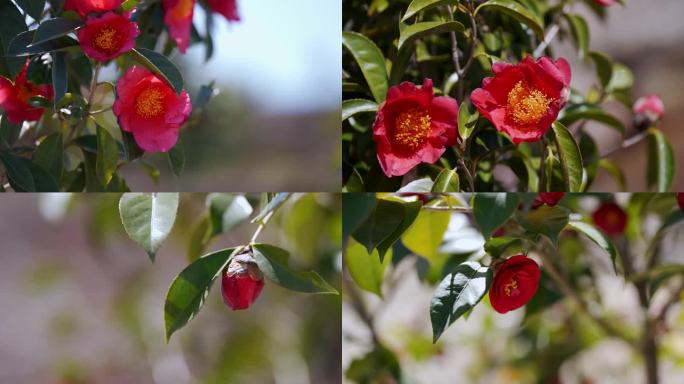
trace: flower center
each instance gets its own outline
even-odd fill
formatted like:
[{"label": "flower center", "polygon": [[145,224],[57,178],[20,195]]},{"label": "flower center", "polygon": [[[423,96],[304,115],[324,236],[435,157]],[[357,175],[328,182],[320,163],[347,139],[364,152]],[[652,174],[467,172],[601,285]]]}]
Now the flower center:
[{"label": "flower center", "polygon": [[171,12],[173,17],[178,20],[184,19],[190,16],[193,10],[194,2],[193,0],[179,0],[174,7]]},{"label": "flower center", "polygon": [[507,297],[508,296],[515,296],[519,293],[518,284],[517,280],[513,279],[511,279],[508,283],[504,285],[504,291]]},{"label": "flower center", "polygon": [[510,118],[516,123],[523,125],[532,125],[538,123],[541,118],[547,113],[549,105],[552,100],[537,89],[531,89],[522,82],[524,81],[519,81],[511,90],[508,95],[507,102],[507,112]]},{"label": "flower center", "polygon": [[431,130],[431,117],[425,109],[417,107],[401,113],[395,120],[395,128],[394,141],[398,144],[412,151],[418,150],[425,142]]},{"label": "flower center", "polygon": [[119,40],[117,32],[115,29],[109,26],[105,26],[97,32],[97,35],[94,40],[96,46],[102,50],[108,52],[114,51],[118,49],[118,44]]},{"label": "flower center", "polygon": [[163,105],[164,95],[157,87],[150,87],[141,92],[137,97],[135,107],[137,114],[146,118],[152,118],[158,116],[164,112],[164,103]]}]

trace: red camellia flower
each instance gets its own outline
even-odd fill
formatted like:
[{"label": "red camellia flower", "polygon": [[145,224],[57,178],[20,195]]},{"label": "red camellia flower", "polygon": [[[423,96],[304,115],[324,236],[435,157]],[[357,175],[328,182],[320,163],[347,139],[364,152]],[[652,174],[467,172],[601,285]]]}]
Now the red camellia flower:
[{"label": "red camellia flower", "polygon": [[224,16],[227,20],[232,21],[239,21],[240,19],[237,4],[237,0],[207,0],[207,2],[212,11],[219,13]]},{"label": "red camellia flower", "polygon": [[526,304],[537,292],[540,276],[540,269],[538,265],[534,260],[523,255],[517,255],[509,258],[501,264],[495,272],[492,284],[489,293],[490,302],[495,310],[500,313],[505,313],[509,311],[514,310]]},{"label": "red camellia flower", "polygon": [[640,97],[634,104],[633,110],[636,115],[641,116],[646,119],[653,123],[663,118],[665,110],[663,101],[659,96],[655,95],[649,95],[644,97]]},{"label": "red camellia flower", "polygon": [[606,7],[613,5],[617,3],[617,0],[594,0],[594,2],[601,6]]},{"label": "red camellia flower", "polygon": [[98,61],[105,62],[115,58],[135,47],[135,40],[139,33],[138,24],[130,20],[128,16],[121,15],[111,12],[109,12],[99,17],[90,17],[86,22],[85,26],[78,31],[77,34],[81,47],[87,56]]},{"label": "red camellia flower", "polygon": [[682,211],[684,211],[684,193],[680,192],[676,194],[676,198],[679,206]]},{"label": "red camellia flower", "polygon": [[30,98],[36,96],[42,96],[50,100],[53,98],[53,88],[48,84],[37,85],[27,80],[27,69],[30,62],[27,60],[25,65],[13,82],[6,78],[0,76],[0,109],[5,111],[5,117],[13,124],[20,124],[25,121],[35,121],[39,120],[44,112],[44,108],[33,107],[29,103]]},{"label": "red camellia flower", "polygon": [[570,92],[571,70],[566,60],[562,58],[555,62],[545,56],[535,62],[532,58],[528,57],[518,64],[497,63],[492,66],[494,77],[484,78],[482,87],[474,90],[471,95],[472,102],[484,117],[494,124],[498,131],[506,133],[515,144],[538,141],[546,132],[556,119],[560,110],[564,105]]},{"label": "red camellia flower", "polygon": [[593,214],[593,218],[594,224],[606,234],[610,236],[619,235],[623,234],[626,228],[627,222],[627,214],[619,205],[613,202],[605,202]]},{"label": "red camellia flower", "polygon": [[101,13],[111,11],[121,6],[123,0],[66,0],[64,6],[64,11],[76,11],[84,20],[90,13]]},{"label": "red camellia flower", "polygon": [[247,254],[243,254],[234,257],[223,274],[222,279],[222,294],[224,303],[230,308],[234,310],[243,310],[249,308],[253,302],[257,299],[263,289],[264,285],[263,276],[258,267],[253,257]]},{"label": "red camellia flower", "polygon": [[124,131],[132,133],[137,144],[144,150],[150,152],[168,152],[177,142],[179,129],[185,122],[191,113],[192,107],[188,94],[184,89],[180,95],[176,94],[172,87],[162,78],[146,69],[134,66],[129,69],[117,84],[117,98],[113,106],[113,112],[118,118],[119,124]]},{"label": "red camellia flower", "polygon": [[429,163],[435,163],[444,152],[446,146],[456,145],[458,138],[457,120],[458,116],[458,105],[456,100],[447,96],[434,97],[432,80],[426,78],[421,88],[409,82],[402,83],[389,89],[385,102],[380,105],[373,127],[373,138],[377,145],[377,157],[383,171],[388,177],[404,175],[422,162]]},{"label": "red camellia flower", "polygon": [[537,208],[545,204],[549,206],[554,206],[565,196],[565,192],[540,192],[537,196],[533,202],[532,209]]},{"label": "red camellia flower", "polygon": [[176,43],[181,53],[185,53],[189,45],[195,2],[195,0],[163,0],[162,4],[164,12],[164,21],[168,28],[170,36]]}]

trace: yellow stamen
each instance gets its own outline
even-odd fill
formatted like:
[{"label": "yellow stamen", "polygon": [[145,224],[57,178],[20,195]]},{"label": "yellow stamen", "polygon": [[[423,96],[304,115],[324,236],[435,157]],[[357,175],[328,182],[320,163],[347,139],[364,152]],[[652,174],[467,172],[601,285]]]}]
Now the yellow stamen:
[{"label": "yellow stamen", "polygon": [[519,81],[508,94],[507,102],[508,106],[507,112],[510,118],[516,123],[523,125],[529,125],[536,124],[547,112],[552,99],[548,97],[538,89],[530,89],[523,81]]},{"label": "yellow stamen", "polygon": [[425,109],[417,107],[401,113],[395,120],[395,126],[394,141],[401,146],[413,151],[417,150],[424,144],[428,137],[431,130],[431,117]]},{"label": "yellow stamen", "polygon": [[162,92],[154,86],[141,92],[136,99],[136,104],[135,106],[137,114],[146,118],[152,118],[158,116],[164,112],[164,107],[163,102],[164,96]]},{"label": "yellow stamen", "polygon": [[517,280],[513,279],[511,279],[508,283],[504,285],[504,291],[507,296],[511,296],[513,294],[511,293],[516,293],[518,289],[518,284]]},{"label": "yellow stamen", "polygon": [[107,51],[113,51],[117,49],[118,41],[117,31],[113,27],[106,26],[98,31],[94,41],[96,46],[102,50]]}]

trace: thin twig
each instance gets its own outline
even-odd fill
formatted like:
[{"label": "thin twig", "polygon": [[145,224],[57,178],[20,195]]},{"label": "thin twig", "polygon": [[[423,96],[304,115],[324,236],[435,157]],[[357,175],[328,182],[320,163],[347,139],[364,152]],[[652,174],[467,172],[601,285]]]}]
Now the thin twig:
[{"label": "thin twig", "polygon": [[648,131],[644,131],[637,134],[623,141],[622,144],[616,147],[601,155],[601,158],[606,158],[618,151],[624,149],[628,148],[639,143],[648,136]]}]

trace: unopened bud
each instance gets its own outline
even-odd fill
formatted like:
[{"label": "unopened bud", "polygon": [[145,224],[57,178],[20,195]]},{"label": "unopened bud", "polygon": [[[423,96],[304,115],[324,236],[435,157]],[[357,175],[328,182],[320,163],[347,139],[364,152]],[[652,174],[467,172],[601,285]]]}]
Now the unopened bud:
[{"label": "unopened bud", "polygon": [[229,264],[222,276],[222,294],[224,302],[227,306],[234,310],[241,310],[249,308],[254,301],[258,298],[264,286],[263,276],[254,258],[250,254],[246,253],[234,257]]}]

